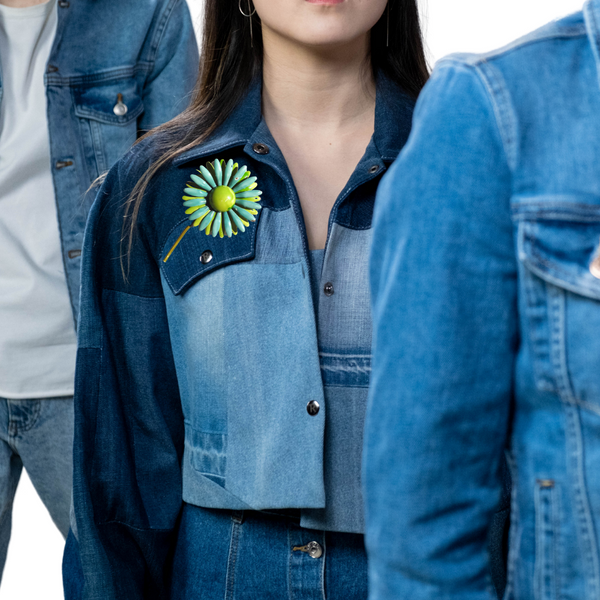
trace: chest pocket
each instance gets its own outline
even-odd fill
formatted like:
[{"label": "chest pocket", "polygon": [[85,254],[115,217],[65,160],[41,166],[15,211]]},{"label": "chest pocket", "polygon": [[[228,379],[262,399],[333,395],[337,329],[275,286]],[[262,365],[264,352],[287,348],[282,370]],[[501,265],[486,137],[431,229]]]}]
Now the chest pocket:
[{"label": "chest pocket", "polygon": [[137,121],[144,109],[141,96],[136,79],[129,78],[107,83],[75,88],[73,90],[75,113],[79,119],[82,143],[90,174],[90,180],[107,171],[129,148],[137,139]]},{"label": "chest pocket", "polygon": [[600,413],[600,327],[600,197],[597,204],[559,203],[542,208],[521,221],[518,229],[519,257],[524,269],[523,286],[528,339],[532,349],[537,385],[542,389],[558,392],[566,401],[578,403]]}]

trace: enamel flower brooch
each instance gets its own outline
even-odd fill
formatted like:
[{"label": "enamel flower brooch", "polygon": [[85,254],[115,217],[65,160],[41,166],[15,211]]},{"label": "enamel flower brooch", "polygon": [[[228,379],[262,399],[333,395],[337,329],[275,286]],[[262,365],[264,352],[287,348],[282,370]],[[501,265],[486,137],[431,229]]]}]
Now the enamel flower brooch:
[{"label": "enamel flower brooch", "polygon": [[183,202],[191,224],[184,230],[168,253],[163,262],[166,262],[187,232],[193,227],[199,227],[199,231],[205,231],[206,235],[231,237],[239,232],[244,232],[249,223],[256,221],[255,216],[261,208],[259,203],[262,192],[257,189],[256,177],[252,177],[246,166],[239,166],[231,160],[227,161],[216,159],[197,169],[197,174],[193,174],[184,191]]}]

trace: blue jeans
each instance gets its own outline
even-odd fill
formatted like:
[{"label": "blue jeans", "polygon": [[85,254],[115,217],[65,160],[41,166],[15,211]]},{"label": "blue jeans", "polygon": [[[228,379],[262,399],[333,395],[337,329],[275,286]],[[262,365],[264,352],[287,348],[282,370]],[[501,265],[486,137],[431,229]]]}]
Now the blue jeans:
[{"label": "blue jeans", "polygon": [[[204,600],[298,600],[367,600],[367,559],[362,535],[311,530],[299,527],[297,518],[273,516],[254,511],[234,511],[206,509],[184,504],[173,564],[172,600],[192,600],[200,597]],[[316,553],[317,557],[311,557],[306,547],[312,542],[317,542]]]},{"label": "blue jeans", "polygon": [[54,522],[65,538],[68,533],[72,480],[73,406],[72,397],[37,400],[8,400],[0,397],[0,578],[4,567],[11,530],[13,500],[22,470],[24,466],[36,490],[49,512]]}]

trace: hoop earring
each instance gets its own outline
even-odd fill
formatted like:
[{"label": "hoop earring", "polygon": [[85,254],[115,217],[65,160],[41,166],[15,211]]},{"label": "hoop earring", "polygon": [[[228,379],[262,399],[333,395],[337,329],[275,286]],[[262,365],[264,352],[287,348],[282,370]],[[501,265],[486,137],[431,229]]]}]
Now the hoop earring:
[{"label": "hoop earring", "polygon": [[253,48],[253,33],[252,18],[256,12],[256,8],[254,6],[254,10],[250,12],[251,4],[251,0],[247,0],[248,2],[248,6],[249,14],[244,13],[242,6],[242,0],[239,0],[238,5],[241,14],[250,20],[250,30],[251,44],[251,48]]},{"label": "hoop earring", "polygon": [[390,1],[388,0],[387,9],[387,23],[386,27],[387,31],[386,42],[386,48],[389,48],[389,43],[390,23]]}]

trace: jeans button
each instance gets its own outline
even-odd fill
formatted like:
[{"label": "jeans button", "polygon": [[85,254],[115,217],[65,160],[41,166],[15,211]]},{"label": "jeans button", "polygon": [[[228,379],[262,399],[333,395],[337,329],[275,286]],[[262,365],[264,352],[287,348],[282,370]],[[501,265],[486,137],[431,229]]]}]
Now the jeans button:
[{"label": "jeans button", "polygon": [[200,258],[200,262],[203,264],[207,264],[211,262],[213,258],[213,254],[211,251],[207,250],[201,254]]},{"label": "jeans button", "polygon": [[314,559],[318,559],[319,558],[323,555],[323,551],[321,545],[315,541],[311,541],[307,546],[307,551],[310,557]]},{"label": "jeans button", "polygon": [[307,405],[307,411],[310,416],[315,416],[319,413],[320,407],[319,403],[317,401],[311,400]]},{"label": "jeans button", "polygon": [[324,287],[324,291],[325,295],[329,297],[333,295],[334,293],[334,287],[332,283],[331,282],[327,282]]}]

